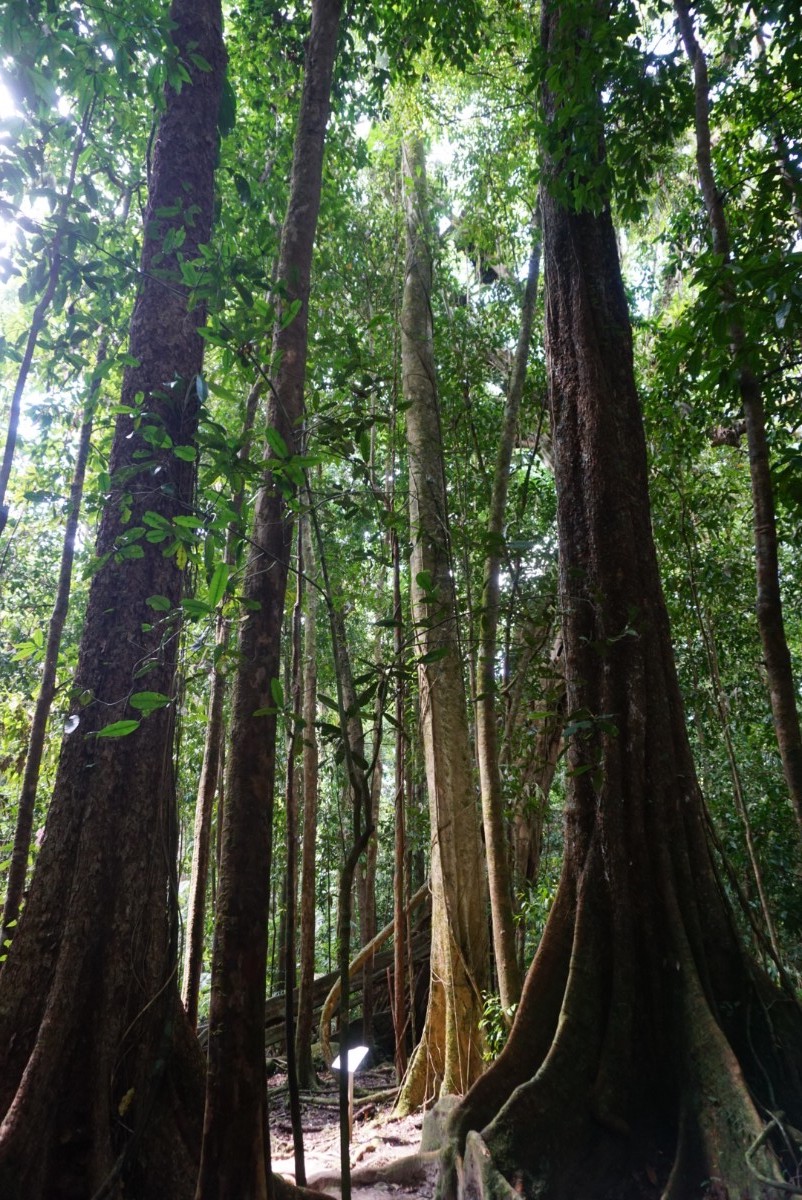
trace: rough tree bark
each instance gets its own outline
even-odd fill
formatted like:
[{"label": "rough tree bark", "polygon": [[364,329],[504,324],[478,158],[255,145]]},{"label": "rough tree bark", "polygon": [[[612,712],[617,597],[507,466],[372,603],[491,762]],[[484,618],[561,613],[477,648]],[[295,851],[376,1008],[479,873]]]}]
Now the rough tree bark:
[{"label": "rough tree bark", "polygon": [[510,467],[518,429],[518,418],[525,385],[540,266],[540,242],[531,252],[517,348],[502,420],[502,427],[494,470],[488,527],[488,551],[485,565],[478,663],[478,695],[476,701],[476,752],[479,771],[493,937],[493,947],[502,1009],[506,1014],[518,1002],[522,982],[516,953],[514,916],[507,835],[504,820],[502,786],[499,762],[496,665],[497,658],[501,568],[504,546],[504,530]]},{"label": "rough tree bark", "polygon": [[417,139],[403,143],[402,157],[407,229],[407,259],[401,320],[403,392],[409,407],[406,414],[409,467],[409,500],[412,549],[410,568],[413,630],[417,655],[421,721],[431,826],[432,945],[430,995],[424,1030],[409,1067],[398,1101],[398,1111],[409,1111],[445,1093],[463,1093],[483,1070],[479,1024],[487,975],[486,887],[479,813],[471,758],[454,585],[447,535],[448,523],[441,434],[437,402],[430,302],[432,281],[423,144]]},{"label": "rough tree bark", "polygon": [[[211,233],[218,116],[224,66],[219,0],[175,0],[171,9],[172,35],[193,80],[176,93],[168,88],[155,142],[142,257],[141,283],[131,322],[129,351],[139,364],[126,369],[121,401],[143,417],[118,416],[110,462],[111,490],[97,537],[98,564],[90,594],[74,688],[77,725],[64,740],[43,842],[26,907],[0,981],[0,1195],[28,1200],[64,1200],[96,1194],[118,1196],[123,1178],[131,1196],[189,1196],[200,1130],[201,1062],[180,1007],[176,982],[175,814],[172,763],[173,708],[169,702],[122,740],[102,735],[104,726],[140,716],[128,701],[141,688],[172,697],[183,573],[160,545],[145,541],[143,516],[153,512],[167,525],[194,504],[195,465],[175,455],[170,447],[191,444],[195,437],[203,343],[197,331],[205,318],[202,308],[189,309],[175,253],[162,250],[166,236],[183,230],[182,257],[193,258]],[[145,601],[154,593],[168,598],[170,612],[158,622]],[[202,55],[212,70],[198,70],[191,55]]]},{"label": "rough tree bark", "polygon": [[[276,754],[276,714],[272,683],[279,678],[280,639],[294,518],[285,498],[293,482],[281,474],[282,460],[274,454],[268,461],[265,479],[256,500],[252,540],[243,592],[249,606],[240,625],[240,664],[235,681],[213,958],[207,1094],[198,1200],[261,1200],[268,1195],[270,1161],[264,1052],[264,1017],[268,908]],[[308,306],[312,256],[321,192],[323,153],[341,5],[339,0],[314,0],[287,211],[282,234],[277,276],[284,289],[273,345],[275,368],[267,409],[267,423],[283,441],[289,457],[299,451],[308,335]],[[284,320],[296,302],[299,308],[290,321]]]},{"label": "rough tree bark", "polygon": [[[779,573],[777,528],[762,389],[749,354],[744,330],[736,316],[730,322],[729,333],[746,429],[752,494],[757,586],[757,619],[762,645],[777,740],[790,799],[802,832],[802,735],[791,659],[785,632]],[[710,121],[710,90],[705,56],[696,37],[693,19],[686,0],[675,0],[679,29],[693,69],[695,94],[696,156],[701,191],[711,231],[713,248],[721,260],[721,299],[730,308],[738,298],[731,269],[732,253],[723,195],[718,189],[713,169]]]},{"label": "rough tree bark", "polygon": [[[544,85],[544,108],[549,128],[542,204],[547,305],[547,342],[558,505],[561,595],[568,707],[576,731],[570,739],[564,870],[550,918],[527,979],[517,1017],[505,1050],[460,1106],[451,1125],[456,1155],[444,1178],[443,1194],[591,1200],[661,1194],[664,1200],[700,1196],[779,1197],[780,1152],[766,1141],[768,1112],[782,1110],[796,1127],[801,1115],[802,1020],[794,999],[775,990],[745,955],[708,850],[702,801],[689,748],[650,525],[645,440],[634,380],[630,326],[610,211],[597,189],[599,157],[578,162],[561,140],[574,125],[554,125],[559,98]],[[546,0],[542,21],[546,78],[559,87],[562,63],[592,52],[593,4],[580,28],[564,0]],[[596,211],[569,209],[552,189],[571,170],[576,183],[593,181]],[[586,97],[584,133],[601,144],[601,110],[594,97]]]}]

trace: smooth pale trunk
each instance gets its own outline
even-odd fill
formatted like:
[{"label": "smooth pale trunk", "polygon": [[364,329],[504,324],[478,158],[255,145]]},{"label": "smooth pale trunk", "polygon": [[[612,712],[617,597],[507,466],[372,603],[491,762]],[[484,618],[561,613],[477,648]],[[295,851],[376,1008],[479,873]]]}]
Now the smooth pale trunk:
[{"label": "smooth pale trunk", "polygon": [[424,1031],[407,1073],[398,1102],[399,1111],[411,1110],[446,1093],[463,1093],[483,1070],[479,1024],[487,972],[486,882],[479,813],[470,747],[456,603],[447,534],[448,526],[442,443],[436,387],[430,303],[432,281],[423,146],[419,140],[407,140],[402,149],[407,229],[407,260],[402,312],[402,371],[409,464],[409,510],[412,547],[410,566],[413,633],[417,658],[420,717],[431,826],[432,940],[430,995]]}]

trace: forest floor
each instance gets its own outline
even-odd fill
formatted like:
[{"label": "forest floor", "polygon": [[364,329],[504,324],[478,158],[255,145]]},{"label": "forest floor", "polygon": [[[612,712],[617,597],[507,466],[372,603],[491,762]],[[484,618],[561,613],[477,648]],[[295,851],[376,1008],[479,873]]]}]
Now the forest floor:
[{"label": "forest floor", "polygon": [[[392,1116],[394,1096],[387,1093],[396,1085],[393,1064],[382,1064],[359,1072],[356,1077],[353,1132],[351,1144],[352,1194],[355,1200],[401,1200],[408,1195],[427,1200],[434,1196],[437,1170],[436,1162],[424,1163],[411,1173],[402,1168],[399,1179],[386,1178],[396,1160],[416,1154],[420,1145],[423,1113],[401,1118]],[[307,1186],[335,1197],[340,1197],[340,1156],[336,1074],[328,1070],[320,1070],[320,1090],[302,1093],[302,1120]],[[270,1103],[273,1171],[288,1179],[295,1180],[292,1134],[286,1076],[280,1068],[270,1080]]]}]

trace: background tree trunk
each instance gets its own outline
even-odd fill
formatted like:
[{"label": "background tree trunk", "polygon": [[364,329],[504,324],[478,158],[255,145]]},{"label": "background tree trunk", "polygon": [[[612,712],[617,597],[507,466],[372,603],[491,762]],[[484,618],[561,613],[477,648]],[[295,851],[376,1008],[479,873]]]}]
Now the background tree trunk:
[{"label": "background tree trunk", "polygon": [[34,309],[23,355],[17,374],[10,407],[7,433],[0,470],[0,535],[4,532],[8,519],[7,490],[12,470],[17,441],[21,405],[40,335],[45,327],[48,311],[55,295],[61,272],[64,223],[72,203],[76,174],[95,106],[92,100],[87,108],[76,136],[65,190],[55,214],[55,231],[48,250],[50,265],[44,290]]},{"label": "background tree trunk", "polygon": [[[565,860],[560,885],[506,1049],[465,1100],[453,1123],[463,1171],[450,1173],[446,1192],[468,1196],[480,1175],[487,1190],[495,1169],[528,1197],[635,1196],[643,1179],[656,1178],[665,1200],[685,1200],[714,1179],[721,1195],[773,1196],[780,1173],[774,1150],[759,1140],[766,1132],[761,1112],[777,1106],[799,1123],[802,1022],[794,999],[773,990],[745,956],[710,858],[702,802],[689,749],[650,525],[645,442],[633,372],[631,334],[610,211],[598,189],[602,112],[596,97],[585,96],[582,149],[565,144],[569,125],[554,123],[567,90],[559,69],[570,53],[578,78],[591,78],[594,8],[579,40],[575,12],[552,0],[542,10],[547,154],[542,202],[547,301],[547,346],[555,457],[569,740]],[[565,179],[594,190],[595,212],[568,208]],[[769,1182],[757,1183],[754,1168]]]},{"label": "background tree trunk", "polygon": [[472,768],[454,586],[448,544],[448,524],[441,435],[436,390],[430,299],[432,279],[423,143],[416,139],[403,143],[402,158],[407,224],[407,258],[402,315],[402,366],[409,461],[412,617],[417,655],[421,721],[431,826],[432,939],[430,996],[424,1031],[408,1070],[398,1102],[399,1111],[409,1111],[446,1093],[463,1093],[483,1070],[479,1024],[482,1011],[482,990],[486,986],[488,949],[485,877],[478,806]]},{"label": "background tree trunk", "polygon": [[[25,911],[0,981],[0,1194],[26,1200],[93,1195],[109,1177],[125,1176],[132,1196],[190,1196],[199,1128],[200,1060],[182,1015],[175,979],[177,944],[172,702],[182,570],[144,537],[143,514],[156,513],[167,525],[194,505],[195,466],[171,452],[195,441],[203,344],[197,328],[204,323],[203,307],[189,310],[176,254],[162,251],[167,235],[183,232],[182,255],[192,259],[210,236],[224,57],[219,0],[175,0],[171,9],[172,37],[193,79],[178,92],[168,88],[155,142],[138,294],[131,322],[130,353],[139,364],[125,370],[121,403],[150,413],[149,424],[167,435],[166,447],[155,448],[125,413],[118,416],[109,470],[112,491],[103,511],[97,543],[98,567],[91,588],[75,682],[76,728],[65,736],[44,838]],[[137,725],[142,712],[128,703],[141,686],[166,698],[164,705]],[[158,622],[146,602],[155,593],[168,599],[170,611]],[[133,732],[120,740],[102,732],[121,718],[132,722]],[[192,53],[203,56],[211,70],[194,67]],[[143,665],[151,667],[145,683],[138,682]]]},{"label": "background tree trunk", "polygon": [[[267,1195],[270,1154],[267,1128],[264,1029],[266,949],[276,756],[276,704],[272,686],[279,677],[280,640],[294,519],[275,476],[281,473],[281,455],[273,455],[256,501],[251,549],[243,591],[249,606],[240,624],[240,665],[235,682],[213,959],[207,1094],[198,1200],[240,1200],[245,1195],[261,1200]],[[284,289],[273,345],[273,360],[277,363],[267,408],[267,425],[277,433],[289,456],[299,452],[308,338],[308,306],[312,257],[320,201],[324,144],[341,6],[339,0],[314,0],[287,210],[282,235],[277,276]],[[288,322],[285,318],[295,301],[300,307]],[[285,490],[293,487],[290,479],[279,480]]]},{"label": "background tree trunk", "polygon": [[[802,736],[791,659],[785,632],[779,573],[778,540],[762,389],[749,355],[744,330],[737,320],[731,320],[729,330],[746,428],[752,493],[757,585],[757,617],[779,750],[791,802],[802,833]],[[731,244],[723,200],[714,176],[709,118],[710,93],[705,55],[698,43],[688,4],[683,0],[674,0],[680,30],[694,73],[697,152],[697,168],[715,253],[721,257],[721,299],[730,309],[737,294],[731,268]]]},{"label": "background tree trunk", "polygon": [[[370,778],[370,813],[368,823],[373,830],[367,845],[363,869],[361,862],[357,864],[357,883],[360,911],[360,941],[362,947],[369,945],[375,937],[377,930],[376,895],[376,880],[378,860],[378,828],[383,772],[380,750],[383,731],[383,714],[384,688],[379,688],[376,696],[371,744],[372,771]],[[363,969],[362,998],[362,1039],[364,1044],[373,1047],[373,1019],[374,997],[373,958],[369,955]],[[375,662],[377,673],[382,671],[382,639],[380,631],[376,636]]]},{"label": "background tree trunk", "polygon": [[316,911],[315,897],[318,768],[318,751],[315,724],[317,716],[316,621],[317,606],[316,569],[308,513],[300,517],[304,570],[310,584],[305,593],[303,672],[303,821],[300,907],[299,915],[300,933],[298,1010],[296,1028],[296,1058],[300,1086],[307,1089],[316,1085],[316,1079],[312,1058],[312,1036],[314,1024],[313,987],[315,971]]},{"label": "background tree trunk", "polygon": [[524,389],[534,315],[540,264],[540,243],[531,252],[517,349],[505,407],[493,479],[488,526],[488,552],[485,564],[478,666],[478,694],[476,702],[476,737],[493,935],[493,947],[502,1010],[506,1013],[519,1001],[521,978],[516,953],[508,837],[504,818],[498,742],[496,698],[497,690],[496,669],[502,553],[510,467],[518,429],[518,418]]},{"label": "background tree trunk", "polygon": [[296,984],[296,911],[298,872],[298,840],[299,782],[295,768],[300,746],[300,730],[295,718],[301,719],[301,657],[304,560],[302,550],[302,535],[299,528],[297,540],[297,556],[298,568],[295,604],[293,608],[291,665],[290,669],[291,723],[288,740],[285,802],[286,824],[285,923],[284,940],[281,946],[284,964],[285,1011],[287,1076],[294,1151],[295,1179],[300,1186],[306,1186],[306,1177],[299,1084],[295,1052],[294,995]]},{"label": "background tree trunk", "polygon": [[18,806],[17,824],[8,877],[6,897],[0,927],[0,953],[11,931],[10,927],[18,918],[25,885],[41,763],[44,751],[48,719],[55,694],[59,653],[69,606],[76,537],[83,493],[85,474],[90,448],[94,415],[100,383],[99,371],[106,359],[108,341],[104,335],[99,343],[94,374],[80,430],[77,454],[70,493],[68,511],[55,602],[49,625],[40,688],[34,711]]},{"label": "background tree trunk", "polygon": [[[394,820],[393,897],[394,933],[394,968],[393,1011],[396,1077],[400,1085],[407,1067],[406,1033],[408,1021],[405,980],[406,954],[409,926],[406,910],[406,781],[405,680],[403,669],[404,628],[400,572],[400,548],[396,529],[391,529],[391,549],[393,584],[393,647],[397,676],[394,713],[395,725]],[[413,998],[410,993],[409,1004],[411,1013]]]},{"label": "background tree trunk", "polygon": [[[230,636],[230,621],[220,610],[216,617],[215,640],[215,660],[209,676],[209,695],[203,757],[196,801],[193,841],[193,851],[187,919],[187,931],[182,988],[182,998],[192,1027],[196,1027],[206,928],[206,900],[215,795],[220,782],[224,737],[224,710],[228,676],[220,668],[220,658],[227,652]],[[250,448],[251,434],[263,386],[260,380],[250,389],[244,414],[242,456],[247,456]],[[227,531],[223,562],[230,569],[236,560],[235,544],[239,531],[238,522],[232,522]],[[235,511],[240,514],[244,497],[241,490],[232,503]]]}]

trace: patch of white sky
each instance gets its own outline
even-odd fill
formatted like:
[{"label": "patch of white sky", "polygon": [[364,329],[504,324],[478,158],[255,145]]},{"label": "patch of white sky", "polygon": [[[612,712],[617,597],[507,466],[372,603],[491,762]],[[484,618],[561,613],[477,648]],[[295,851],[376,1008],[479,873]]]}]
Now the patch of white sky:
[{"label": "patch of white sky", "polygon": [[[0,211],[0,322],[2,322],[3,310],[12,311],[14,304],[14,297],[20,281],[19,276],[10,271],[10,260],[13,254],[13,245],[20,233],[16,220]],[[0,140],[7,140],[13,137],[13,124],[21,118],[12,93],[0,75]],[[40,436],[36,423],[30,418],[29,411],[31,406],[43,403],[45,398],[41,392],[29,388],[24,396],[19,425],[19,436],[22,443],[35,440]],[[19,213],[35,220],[47,215],[48,203],[41,197],[33,200],[25,198]],[[60,100],[59,111],[62,116],[69,114],[70,107],[63,108]]]},{"label": "patch of white sky", "polygon": [[[0,142],[10,138],[10,131],[1,127],[16,118],[18,115],[11,92],[0,77]],[[2,254],[13,238],[16,228],[13,222],[8,221],[0,213],[0,254]]]},{"label": "patch of white sky", "polygon": [[[458,148],[445,129],[441,129],[429,148],[427,156],[427,165],[430,170],[441,170],[448,173],[450,186],[459,185],[459,170],[456,166],[458,159]],[[465,106],[456,114],[451,115],[449,123],[453,127],[473,121],[477,115],[475,105],[471,104]],[[367,143],[375,127],[371,117],[363,116],[355,126],[355,134]],[[443,238],[453,226],[453,218],[446,214],[441,214],[438,223],[438,232]],[[473,275],[467,259],[463,266],[464,277],[459,280],[466,288],[470,283]]]}]

